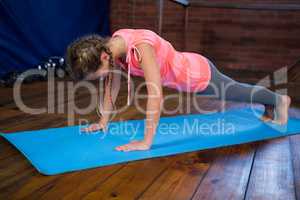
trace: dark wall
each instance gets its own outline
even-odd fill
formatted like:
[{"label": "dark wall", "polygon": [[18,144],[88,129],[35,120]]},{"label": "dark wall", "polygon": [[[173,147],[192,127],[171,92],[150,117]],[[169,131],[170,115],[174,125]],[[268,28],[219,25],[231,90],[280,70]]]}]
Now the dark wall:
[{"label": "dark wall", "polygon": [[156,1],[138,0],[111,0],[111,12],[110,16],[111,22],[111,29],[114,31],[121,28],[144,28],[154,30],[158,29],[157,28],[157,16],[158,12],[156,4]]},{"label": "dark wall", "polygon": [[[289,6],[295,9],[300,7],[300,2],[297,0],[238,0],[227,0],[201,1],[197,0],[191,1],[188,10],[188,27],[185,38],[184,32],[185,8],[179,4],[168,0],[164,0],[162,36],[171,42],[179,50],[191,51],[200,53],[214,60],[220,67],[246,69],[266,71],[272,71],[287,64],[293,63],[296,59],[300,57],[300,10],[281,10]],[[111,17],[112,31],[125,27],[138,28],[147,28],[158,32],[158,6],[157,1],[137,0],[111,0]],[[236,6],[249,9],[242,9],[230,8],[230,6]],[[294,7],[289,5],[294,3]]]},{"label": "dark wall", "polygon": [[23,71],[30,68],[36,67],[40,62],[44,62],[51,56],[63,56],[67,45],[76,38],[87,34],[96,33],[104,35],[109,35],[109,4],[108,0],[98,1],[100,0],[63,0],[65,1],[57,0],[46,1],[34,0],[23,1],[17,0],[0,0],[0,77],[11,71]]}]

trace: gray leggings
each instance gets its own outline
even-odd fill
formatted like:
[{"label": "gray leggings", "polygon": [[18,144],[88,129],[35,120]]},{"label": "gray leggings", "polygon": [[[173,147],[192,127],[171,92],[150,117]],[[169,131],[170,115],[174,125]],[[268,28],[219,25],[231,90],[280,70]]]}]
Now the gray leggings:
[{"label": "gray leggings", "polygon": [[211,68],[211,80],[208,87],[203,91],[202,91],[197,94],[204,95],[213,95],[219,98],[219,99],[236,101],[252,103],[259,103],[265,105],[272,105],[272,106],[276,105],[276,101],[279,96],[277,93],[273,92],[266,88],[261,86],[247,84],[238,82],[221,73],[215,66],[212,62],[208,60]]}]

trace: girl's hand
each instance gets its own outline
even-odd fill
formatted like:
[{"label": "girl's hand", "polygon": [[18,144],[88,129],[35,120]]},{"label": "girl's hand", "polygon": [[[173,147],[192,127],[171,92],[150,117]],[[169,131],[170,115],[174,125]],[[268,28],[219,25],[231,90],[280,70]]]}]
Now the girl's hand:
[{"label": "girl's hand", "polygon": [[106,130],[106,124],[101,122],[101,121],[98,123],[96,123],[92,124],[85,128],[81,129],[81,131],[87,133],[94,132],[100,130]]},{"label": "girl's hand", "polygon": [[120,146],[116,147],[116,150],[119,151],[125,151],[123,152],[131,151],[142,150],[146,150],[150,149],[151,145],[147,143],[144,141],[131,141],[131,142],[125,145]]}]

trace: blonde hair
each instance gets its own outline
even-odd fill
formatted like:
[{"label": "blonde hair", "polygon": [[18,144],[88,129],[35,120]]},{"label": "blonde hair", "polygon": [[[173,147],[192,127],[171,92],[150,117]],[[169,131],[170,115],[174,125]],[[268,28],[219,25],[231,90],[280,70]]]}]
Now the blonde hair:
[{"label": "blonde hair", "polygon": [[[67,69],[71,77],[75,80],[79,81],[84,79],[88,74],[96,72],[102,63],[100,56],[103,51],[109,55],[109,64],[111,71],[114,67],[114,63],[111,50],[107,47],[107,43],[110,38],[104,38],[98,35],[90,35],[88,36],[84,36],[76,40],[69,45],[67,49],[66,55],[66,59]],[[111,98],[112,82],[113,75],[112,72],[109,72],[107,77],[105,77],[105,88],[110,89],[105,91],[109,92],[109,99],[114,110],[115,106]],[[98,116],[101,117],[101,113],[99,109],[100,104],[98,99],[97,112]],[[100,94],[98,89],[98,91],[98,97]]]}]

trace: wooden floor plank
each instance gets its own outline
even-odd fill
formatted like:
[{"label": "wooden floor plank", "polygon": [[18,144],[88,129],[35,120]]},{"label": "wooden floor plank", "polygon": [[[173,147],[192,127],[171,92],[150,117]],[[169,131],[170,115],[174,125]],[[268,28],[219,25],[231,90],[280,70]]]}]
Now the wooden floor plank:
[{"label": "wooden floor plank", "polygon": [[[40,94],[44,94],[47,89],[47,82],[33,82],[35,83],[22,85],[21,90],[21,94],[22,98],[26,99],[29,98],[40,95]],[[0,87],[1,92],[0,105],[2,107],[10,104],[14,104],[13,88],[5,87]]]},{"label": "wooden floor plank", "polygon": [[15,190],[21,187],[24,182],[25,181],[33,176],[38,173],[31,165],[22,155],[18,154],[15,156],[13,156],[9,159],[4,160],[1,161],[0,172],[0,199],[7,199],[7,198],[12,196],[14,190]]},{"label": "wooden floor plank", "polygon": [[[299,200],[300,198],[300,135],[294,135],[289,137],[290,146],[291,150],[291,156],[293,168],[294,181],[296,198]],[[300,109],[296,108],[291,108],[289,111],[289,115],[295,117],[299,119],[300,117]]]},{"label": "wooden floor plank", "polygon": [[292,161],[290,149],[289,141],[288,137],[285,137],[264,142],[260,144],[257,150],[254,162],[252,171],[249,182],[248,189],[246,194],[245,199],[262,199],[269,200],[280,199],[291,200],[295,199],[294,177],[293,176]]},{"label": "wooden floor plank", "polygon": [[300,199],[300,135],[293,135],[295,136],[290,136],[291,155],[291,156],[293,167],[293,171],[294,179],[295,191],[297,199]]},{"label": "wooden floor plank", "polygon": [[147,187],[152,184],[172,162],[177,157],[171,156],[173,157],[166,157],[147,160],[142,161],[132,162],[125,166],[125,167],[115,174],[103,184],[96,188],[91,192],[86,195],[83,199],[85,200],[92,199],[116,199],[129,200],[137,198],[140,194],[144,192]]},{"label": "wooden floor plank", "polygon": [[252,165],[255,151],[255,144],[246,144],[244,145],[239,145],[238,147],[234,147],[224,148],[224,150],[219,152],[219,154],[215,160],[212,164],[208,172],[202,181],[194,194],[193,199],[197,200],[198,199],[204,200],[217,199],[243,199],[246,191],[248,180]]},{"label": "wooden floor plank", "polygon": [[179,155],[177,159],[169,166],[161,176],[157,178],[153,184],[149,186],[145,192],[137,199],[146,200],[154,199],[152,200],[162,199],[167,200],[186,199],[190,199],[196,189],[198,184],[205,175],[212,161],[215,157],[215,152],[217,151],[211,150],[206,151],[202,151],[198,152]]},{"label": "wooden floor plank", "polygon": [[125,164],[121,165],[109,166],[108,167],[98,168],[88,170],[65,174],[53,176],[46,176],[38,175],[29,180],[18,189],[14,192],[13,199],[30,199],[32,198],[37,199],[61,199],[62,197],[65,199],[79,199],[85,194],[91,191],[96,187],[100,185],[104,182],[111,176],[125,166]]},{"label": "wooden floor plank", "polygon": [[7,141],[3,138],[1,136],[0,141],[0,162],[4,159],[5,159],[16,154],[19,154],[19,151],[15,149],[12,145],[10,145],[8,141]]}]

